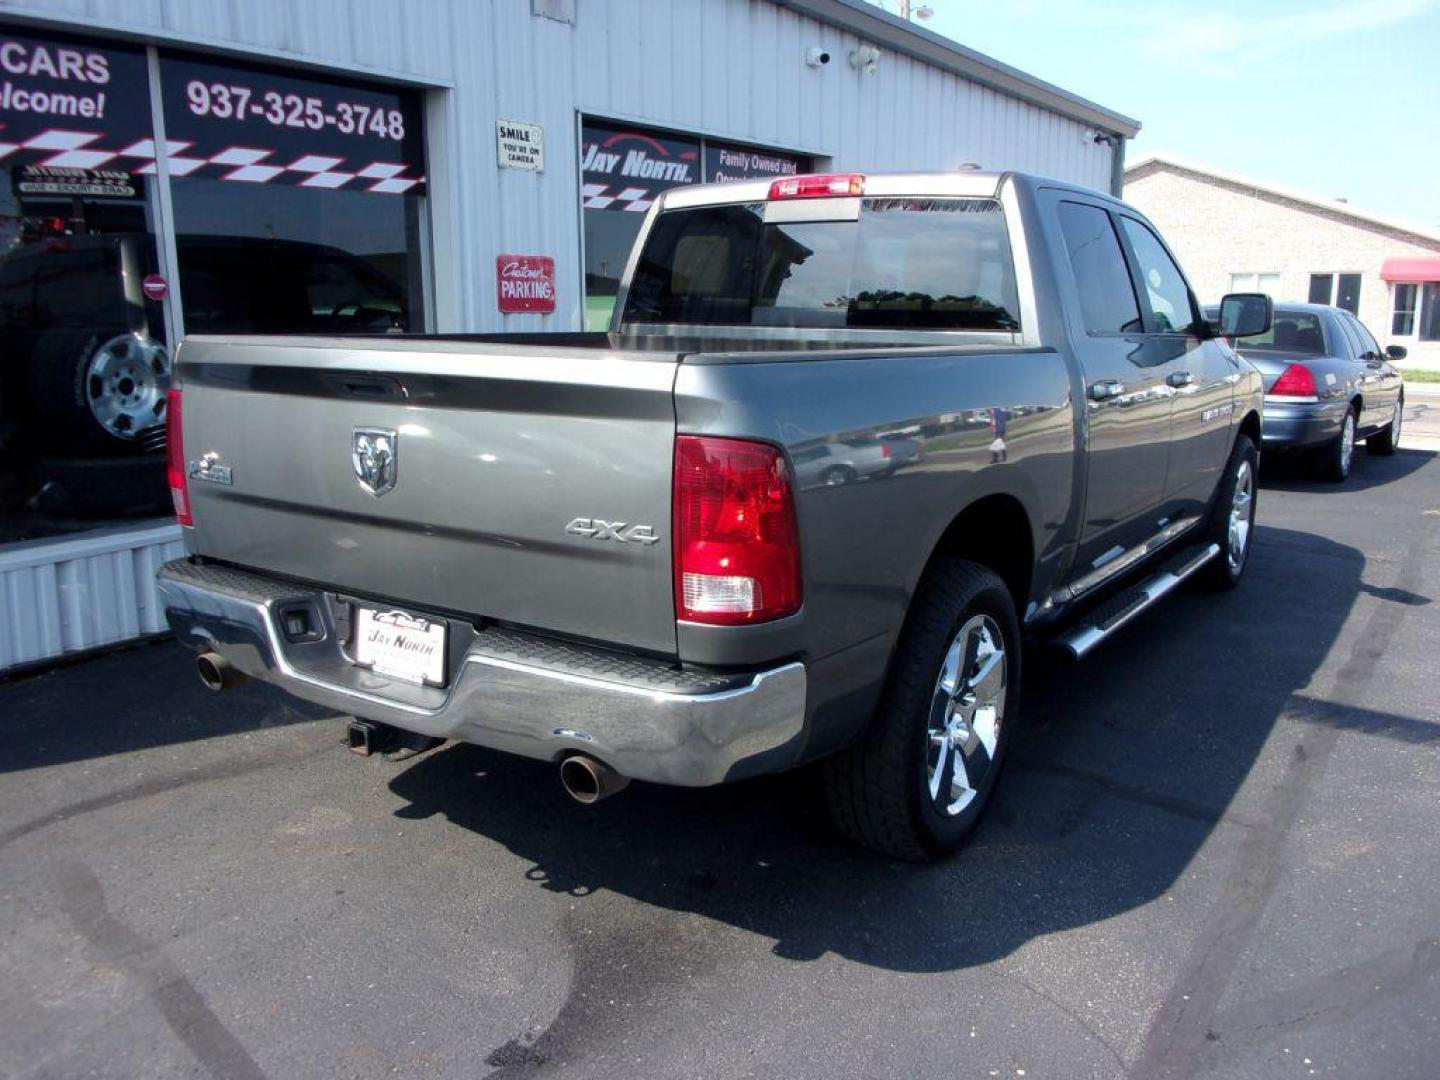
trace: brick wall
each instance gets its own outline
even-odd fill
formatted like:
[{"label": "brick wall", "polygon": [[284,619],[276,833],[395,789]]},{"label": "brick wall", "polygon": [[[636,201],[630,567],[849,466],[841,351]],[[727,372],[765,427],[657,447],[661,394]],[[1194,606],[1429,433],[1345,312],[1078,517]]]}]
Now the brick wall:
[{"label": "brick wall", "polygon": [[[1386,257],[1440,254],[1440,243],[1383,226],[1369,224],[1293,200],[1160,163],[1150,163],[1127,175],[1124,197],[1157,225],[1183,266],[1203,304],[1214,302],[1229,289],[1231,273],[1279,272],[1281,282],[1273,297],[1278,301],[1307,301],[1311,273],[1361,272],[1360,318],[1383,345],[1391,343],[1391,288],[1379,276]],[[1440,368],[1440,343],[1419,343],[1413,338],[1395,339],[1411,352],[1402,366]]]}]

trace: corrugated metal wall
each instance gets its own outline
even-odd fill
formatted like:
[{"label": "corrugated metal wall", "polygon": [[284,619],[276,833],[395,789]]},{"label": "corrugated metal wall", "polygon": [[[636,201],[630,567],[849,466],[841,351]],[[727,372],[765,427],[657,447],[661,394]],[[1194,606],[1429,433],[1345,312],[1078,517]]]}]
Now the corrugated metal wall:
[{"label": "corrugated metal wall", "polygon": [[[534,15],[525,0],[0,0],[0,12],[102,35],[117,31],[163,45],[246,54],[430,86],[430,165],[438,330],[573,329],[582,325],[577,115],[583,113],[811,154],[836,167],[856,170],[949,169],[964,163],[1036,171],[1105,189],[1111,176],[1111,149],[1094,143],[1088,126],[886,49],[872,77],[848,66],[848,53],[868,42],[765,0],[576,0],[573,25]],[[0,669],[164,629],[152,588],[159,563],[182,552],[177,528],[167,527],[0,549]],[[555,315],[500,315],[496,310],[494,257],[501,253],[551,255],[556,259],[559,301]],[[544,125],[546,168],[543,174],[497,169],[494,124],[502,118]],[[810,46],[822,46],[834,57],[828,67],[809,68],[803,58]]]},{"label": "corrugated metal wall", "polygon": [[[441,330],[570,329],[582,326],[576,111],[810,153],[855,170],[953,168],[965,162],[1039,172],[1105,189],[1111,176],[1111,148],[1093,143],[1089,126],[884,49],[875,76],[865,76],[845,61],[861,39],[764,0],[576,0],[574,25],[532,15],[530,0],[86,0],[0,0],[0,12],[71,21],[79,28],[120,30],[157,40],[264,55],[446,87],[431,165],[437,219],[445,226],[435,248]],[[494,256],[503,253],[547,254],[557,258],[559,305],[554,316],[501,315],[496,311]],[[498,117],[540,124],[545,128],[546,171],[539,175],[496,168],[494,122]],[[824,46],[834,59],[817,70],[803,62],[809,46]]]},{"label": "corrugated metal wall", "polygon": [[156,572],[165,561],[184,555],[180,528],[170,523],[145,528],[94,533],[49,541],[10,545],[0,548],[0,669],[110,644],[165,630],[166,624],[154,586]]}]

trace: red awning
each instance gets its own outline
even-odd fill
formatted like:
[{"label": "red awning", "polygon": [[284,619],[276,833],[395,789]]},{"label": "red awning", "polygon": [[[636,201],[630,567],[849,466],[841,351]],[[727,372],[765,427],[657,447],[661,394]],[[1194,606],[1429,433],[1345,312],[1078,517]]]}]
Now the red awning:
[{"label": "red awning", "polygon": [[1440,281],[1440,255],[1425,257],[1392,257],[1384,260],[1381,276],[1385,282],[1411,282]]}]

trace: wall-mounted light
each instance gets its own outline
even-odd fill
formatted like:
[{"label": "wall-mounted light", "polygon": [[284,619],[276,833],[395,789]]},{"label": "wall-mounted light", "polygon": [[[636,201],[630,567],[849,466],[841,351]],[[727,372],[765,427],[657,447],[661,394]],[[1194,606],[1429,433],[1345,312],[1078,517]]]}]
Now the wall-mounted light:
[{"label": "wall-mounted light", "polygon": [[878,71],[879,49],[873,46],[862,46],[850,51],[848,61],[851,67],[868,75],[873,76]]}]

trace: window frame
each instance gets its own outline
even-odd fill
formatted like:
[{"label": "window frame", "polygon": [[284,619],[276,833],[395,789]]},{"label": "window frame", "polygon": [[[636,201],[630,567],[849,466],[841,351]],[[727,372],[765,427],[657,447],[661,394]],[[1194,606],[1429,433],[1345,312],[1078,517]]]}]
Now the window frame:
[{"label": "window frame", "polygon": [[[1196,329],[1204,323],[1194,290],[1174,254],[1156,229],[1144,219],[1129,213],[1116,213],[1112,211],[1112,217],[1117,219],[1117,231],[1131,271],[1132,282],[1141,303],[1141,316],[1145,334],[1160,336],[1198,336]],[[1171,262],[1179,280],[1185,287],[1186,298],[1190,308],[1191,320],[1187,326],[1162,328],[1150,302],[1149,293],[1138,258],[1123,224],[1127,220],[1132,221],[1151,235]]]},{"label": "window frame", "polygon": [[[1364,279],[1363,273],[1357,272],[1337,272],[1335,281],[1334,306],[1341,310],[1347,311],[1353,316],[1358,316]],[[1348,278],[1353,278],[1355,282],[1354,299],[1354,308],[1346,307],[1340,303],[1340,299],[1343,294],[1343,282]]]},{"label": "window frame", "polygon": [[[1269,291],[1262,287],[1261,279],[1268,278],[1273,279],[1274,290],[1278,291],[1282,277],[1282,273],[1278,271],[1260,271],[1250,272],[1230,272],[1230,292],[1234,293],[1247,292],[1258,292],[1270,295]],[[1254,278],[1252,286],[1248,288],[1237,287],[1236,278]]]},{"label": "window frame", "polygon": [[[1067,198],[1056,201],[1056,222],[1065,251],[1065,264],[1076,290],[1075,316],[1086,337],[1101,338],[1124,338],[1147,332],[1144,310],[1137,294],[1137,282],[1122,230],[1113,211],[1109,207],[1072,198]],[[1068,204],[1100,213],[1107,221],[1121,258],[1130,288],[1130,293],[1136,319],[1140,324],[1138,330],[1092,330],[1086,317],[1081,285],[1065,233],[1062,217]]]},{"label": "window frame", "polygon": [[1349,352],[1347,359],[1353,362],[1360,363],[1364,362],[1361,358],[1364,351],[1362,340],[1356,330],[1349,324],[1352,320],[1347,318],[1348,310],[1330,305],[1336,313],[1334,317],[1340,328],[1342,341],[1346,342]]},{"label": "window frame", "polygon": [[1360,321],[1358,315],[1351,315],[1351,319],[1355,324],[1355,330],[1359,335],[1359,341],[1368,353],[1374,353],[1374,360],[1385,360],[1385,349],[1380,347],[1380,341],[1369,331],[1369,327]]},{"label": "window frame", "polygon": [[[1419,307],[1417,305],[1416,334],[1417,341],[1427,343],[1440,341],[1440,331],[1432,336],[1425,336],[1424,330],[1425,324],[1424,314],[1429,313],[1432,305],[1440,308],[1440,281],[1427,281],[1421,283]],[[1435,313],[1437,326],[1440,326],[1440,312]]]},{"label": "window frame", "polygon": [[[1421,286],[1420,282],[1396,282],[1392,284],[1390,332],[1390,337],[1415,337],[1418,332]],[[1400,302],[1401,290],[1409,290],[1410,300],[1408,307],[1401,307]],[[1397,329],[1397,319],[1408,318],[1408,329],[1404,330]]]}]

